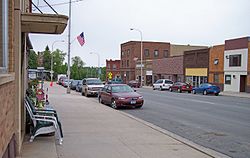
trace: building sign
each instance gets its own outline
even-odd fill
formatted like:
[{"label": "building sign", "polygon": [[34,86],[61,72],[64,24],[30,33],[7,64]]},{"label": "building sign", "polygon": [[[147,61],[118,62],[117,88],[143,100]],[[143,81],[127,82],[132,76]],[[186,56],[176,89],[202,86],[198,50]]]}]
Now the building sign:
[{"label": "building sign", "polygon": [[152,75],[152,70],[148,71],[146,71],[146,75]]},{"label": "building sign", "polygon": [[[137,64],[136,67],[137,68],[141,68],[141,64]],[[142,67],[144,67],[144,64],[142,64]]]}]

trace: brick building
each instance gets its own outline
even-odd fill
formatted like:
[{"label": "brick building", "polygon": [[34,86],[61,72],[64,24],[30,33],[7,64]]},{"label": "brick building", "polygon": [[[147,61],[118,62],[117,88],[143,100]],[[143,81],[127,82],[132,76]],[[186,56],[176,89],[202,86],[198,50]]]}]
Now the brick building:
[{"label": "brick building", "polygon": [[209,83],[211,83],[220,87],[220,88],[223,92],[224,86],[224,52],[225,46],[223,45],[217,45],[210,48],[209,57],[209,80],[208,78]]},{"label": "brick building", "polygon": [[67,24],[68,17],[66,16],[54,14],[47,14],[31,13],[31,0],[11,0],[7,1],[5,0],[0,2],[0,6],[1,10],[0,15],[0,83],[0,121],[1,125],[0,132],[0,157],[9,158],[13,158],[20,155],[22,143],[25,132],[25,121],[26,117],[24,105],[24,98],[28,83],[27,76],[28,57],[29,51],[32,47],[31,42],[29,39],[29,33],[44,33],[59,34],[63,32]]},{"label": "brick building", "polygon": [[[111,60],[106,60],[106,81],[108,81],[108,79],[119,78],[121,77],[120,72],[120,60],[115,60],[109,59]],[[113,78],[109,78],[109,74],[111,73],[112,74],[111,77]]]},{"label": "brick building", "polygon": [[184,54],[184,60],[183,58],[184,63],[183,64],[185,77],[185,81],[192,84],[194,86],[198,86],[202,83],[204,83],[208,82],[208,77],[209,59],[209,48],[205,48],[207,49],[202,49],[189,51],[185,51]]},{"label": "brick building", "polygon": [[183,56],[173,56],[175,57],[171,57],[162,59],[158,59],[153,61],[153,67],[152,65],[154,80],[155,81],[159,79],[169,79],[175,82],[178,81],[184,82],[183,62]]},{"label": "brick building", "polygon": [[[131,41],[121,44],[121,66],[120,64],[121,76],[122,78],[126,83],[131,80],[135,80],[136,79],[140,81],[141,79],[141,42],[139,41]],[[150,83],[152,82],[152,60],[157,59],[165,58],[169,56],[170,47],[170,43],[164,42],[143,42],[142,68],[143,74],[142,80],[144,81],[143,84]],[[145,77],[148,80],[144,80]]]}]

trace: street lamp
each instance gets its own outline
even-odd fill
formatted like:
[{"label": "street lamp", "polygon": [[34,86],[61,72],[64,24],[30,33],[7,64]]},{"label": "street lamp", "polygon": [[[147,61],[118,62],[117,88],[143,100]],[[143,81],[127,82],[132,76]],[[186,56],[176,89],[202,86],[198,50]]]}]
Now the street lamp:
[{"label": "street lamp", "polygon": [[70,60],[71,46],[70,48],[71,42],[70,43],[71,35],[71,0],[69,0],[69,18],[68,22],[69,20],[68,25],[68,68],[67,72],[68,78],[68,84],[66,93],[69,94],[70,94],[69,79],[70,81]]},{"label": "street lamp", "polygon": [[90,52],[90,54],[96,54],[98,57],[98,77],[100,80],[100,57],[99,53],[94,52]]},{"label": "street lamp", "polygon": [[140,68],[141,74],[141,80],[140,85],[142,88],[142,78],[143,74],[142,67],[142,62],[143,58],[142,60],[143,55],[142,54],[143,54],[142,51],[143,47],[142,36],[142,31],[138,29],[134,28],[130,28],[131,31],[136,31],[140,33],[141,42],[141,62],[140,66],[141,70]]},{"label": "street lamp", "polygon": [[54,49],[53,48],[54,48],[54,44],[58,42],[64,42],[64,40],[56,40],[58,41],[54,41],[52,44],[52,47],[51,60],[51,73],[50,71],[51,77],[51,83],[53,80],[53,72],[54,74],[53,69],[53,53]]}]

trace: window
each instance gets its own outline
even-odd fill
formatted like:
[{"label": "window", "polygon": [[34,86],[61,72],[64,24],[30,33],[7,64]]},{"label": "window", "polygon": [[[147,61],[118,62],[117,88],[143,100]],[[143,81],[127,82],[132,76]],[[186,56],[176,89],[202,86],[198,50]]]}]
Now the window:
[{"label": "window", "polygon": [[154,57],[158,57],[159,55],[159,51],[158,50],[154,50]]},{"label": "window", "polygon": [[128,48],[127,53],[127,57],[131,56],[130,55],[130,50]]},{"label": "window", "polygon": [[145,49],[144,51],[144,55],[145,57],[149,57],[149,49]]},{"label": "window", "polygon": [[110,64],[108,64],[108,69],[110,69]]},{"label": "window", "polygon": [[125,53],[124,52],[123,50],[121,53],[121,57],[123,57]]},{"label": "window", "polygon": [[127,67],[129,67],[129,60],[127,60]]},{"label": "window", "polygon": [[117,68],[115,63],[114,65],[113,63],[113,69],[116,69]]},{"label": "window", "polygon": [[4,1],[6,0],[0,2],[0,6],[1,10],[0,15],[0,73],[4,73],[7,72],[8,66],[8,1]]},{"label": "window", "polygon": [[219,61],[219,59],[214,59],[214,65],[218,65]]},{"label": "window", "polygon": [[231,75],[225,75],[225,84],[231,84]]},{"label": "window", "polygon": [[164,50],[164,56],[165,58],[169,57],[169,53],[168,50]]},{"label": "window", "polygon": [[214,74],[214,83],[219,83],[219,74]]},{"label": "window", "polygon": [[229,66],[233,67],[234,66],[241,66],[241,54],[236,54],[238,55],[230,55],[229,58]]}]

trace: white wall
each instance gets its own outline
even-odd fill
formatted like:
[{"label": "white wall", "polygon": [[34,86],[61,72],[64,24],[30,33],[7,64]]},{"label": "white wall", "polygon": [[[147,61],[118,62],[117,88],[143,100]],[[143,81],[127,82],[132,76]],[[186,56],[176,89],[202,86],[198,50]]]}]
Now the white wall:
[{"label": "white wall", "polygon": [[[231,84],[225,84],[225,80],[226,78],[224,76],[224,91],[240,92],[240,75],[247,75],[247,71],[248,57],[248,50],[247,48],[245,49],[241,49],[225,51],[224,54],[224,75],[231,75]],[[239,67],[229,67],[229,59],[228,59],[225,57],[231,55],[235,55],[237,54],[241,54],[241,66]],[[235,75],[235,78],[232,76]]]}]

